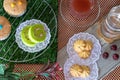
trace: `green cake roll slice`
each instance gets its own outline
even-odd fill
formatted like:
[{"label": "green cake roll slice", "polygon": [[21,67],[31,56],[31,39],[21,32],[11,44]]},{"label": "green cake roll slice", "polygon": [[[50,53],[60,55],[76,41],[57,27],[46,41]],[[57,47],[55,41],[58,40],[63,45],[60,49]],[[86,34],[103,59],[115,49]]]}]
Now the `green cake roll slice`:
[{"label": "green cake roll slice", "polygon": [[28,32],[31,26],[26,26],[26,28],[25,26],[21,32],[21,37],[22,41],[26,46],[33,47],[35,46],[35,43],[30,40],[28,36]]},{"label": "green cake roll slice", "polygon": [[34,24],[36,25],[32,25],[32,27],[30,27],[28,34],[29,32],[29,38],[32,42],[37,43],[43,42],[45,40],[46,36],[46,32],[43,25],[41,24]]}]

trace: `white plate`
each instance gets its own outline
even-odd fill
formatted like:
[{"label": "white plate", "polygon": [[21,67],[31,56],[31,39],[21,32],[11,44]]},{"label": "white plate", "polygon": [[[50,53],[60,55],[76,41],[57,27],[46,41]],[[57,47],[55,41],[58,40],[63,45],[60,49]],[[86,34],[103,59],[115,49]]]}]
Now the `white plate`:
[{"label": "white plate", "polygon": [[[91,64],[84,62],[80,61],[82,60],[76,59],[78,57],[75,55],[71,57],[72,58],[67,59],[64,65],[64,70],[65,80],[97,80],[98,76],[98,68],[96,63]],[[84,65],[89,67],[90,69],[90,75],[88,77],[84,78],[79,77],[77,78],[71,76],[70,71],[69,73],[70,68],[73,64]]]},{"label": "white plate", "polygon": [[78,55],[73,48],[73,45],[76,40],[80,39],[84,40],[88,40],[92,41],[93,45],[93,49],[92,49],[90,57],[86,59],[83,59],[79,57],[81,61],[83,61],[89,63],[93,63],[98,60],[101,53],[101,46],[98,39],[96,39],[96,37],[91,34],[87,33],[81,33],[83,32],[76,34],[75,34],[70,38],[67,44],[67,52],[69,56],[70,57],[74,55]]},{"label": "white plate", "polygon": [[[34,52],[38,52],[46,48],[50,41],[51,36],[50,31],[50,30],[46,24],[40,20],[32,19],[30,20],[28,20],[20,24],[18,28],[16,30],[15,39],[16,37],[16,42],[20,48],[27,52],[34,53]],[[26,27],[28,25],[33,25],[34,24],[40,24],[44,25],[44,28],[47,34],[46,33],[46,37],[45,41],[42,42],[37,44],[33,47],[29,47],[24,44],[21,39],[21,35],[20,34],[24,27]]]}]

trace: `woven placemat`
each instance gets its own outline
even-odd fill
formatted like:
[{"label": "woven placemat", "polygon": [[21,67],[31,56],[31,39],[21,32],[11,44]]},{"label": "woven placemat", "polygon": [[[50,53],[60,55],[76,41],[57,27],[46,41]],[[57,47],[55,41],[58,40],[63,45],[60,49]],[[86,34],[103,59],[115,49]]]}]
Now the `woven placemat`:
[{"label": "woven placemat", "polygon": [[[21,72],[25,71],[26,72],[34,72],[35,73],[39,71],[43,66],[42,64],[16,64],[15,67],[14,72]],[[58,75],[59,79],[60,80],[64,80],[64,75],[62,71],[55,71],[56,75]],[[33,80],[49,80],[45,78],[46,77],[41,76],[39,77],[37,77]],[[29,80],[29,76],[25,77],[19,80]],[[51,80],[58,80],[54,78],[54,79]]]},{"label": "woven placemat", "polygon": [[[21,72],[23,70],[25,71],[29,71],[38,72],[36,71],[40,70],[40,68],[44,65],[38,64],[27,64],[29,65],[23,64],[16,64],[14,71],[17,72]],[[115,69],[102,79],[99,80],[119,80],[120,78],[120,66],[117,66],[119,67],[115,67],[117,68]],[[65,80],[64,77],[63,71],[57,71],[56,73],[59,75],[60,79],[58,80]],[[48,80],[44,77],[40,77],[35,79],[33,80]],[[30,79],[26,77],[25,79],[20,79],[23,80],[28,80]],[[22,70],[18,70],[18,67],[20,69],[21,67]],[[52,79],[55,80],[57,79]]]}]

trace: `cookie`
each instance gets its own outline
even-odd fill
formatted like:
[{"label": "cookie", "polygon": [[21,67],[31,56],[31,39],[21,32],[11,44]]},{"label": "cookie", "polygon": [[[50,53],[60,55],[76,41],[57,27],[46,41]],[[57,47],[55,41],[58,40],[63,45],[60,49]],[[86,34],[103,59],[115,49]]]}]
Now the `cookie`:
[{"label": "cookie", "polygon": [[71,66],[70,70],[70,74],[74,77],[80,77],[85,78],[89,76],[90,74],[90,68],[88,66],[75,64]]},{"label": "cookie", "polygon": [[18,17],[23,15],[26,11],[27,5],[27,1],[25,0],[4,0],[3,3],[4,10],[10,15],[14,17]]},{"label": "cookie", "polygon": [[7,18],[6,18],[2,16],[0,16],[0,40],[5,40],[9,35],[11,31],[11,25]]}]

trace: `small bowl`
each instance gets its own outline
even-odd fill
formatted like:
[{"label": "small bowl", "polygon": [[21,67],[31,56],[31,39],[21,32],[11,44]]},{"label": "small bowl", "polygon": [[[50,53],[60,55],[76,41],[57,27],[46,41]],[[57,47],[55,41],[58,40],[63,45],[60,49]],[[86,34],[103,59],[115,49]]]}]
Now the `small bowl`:
[{"label": "small bowl", "polygon": [[[19,25],[19,26],[16,30],[15,36],[16,40],[16,42],[21,49],[27,52],[32,53],[38,52],[46,48],[50,41],[51,36],[50,31],[50,30],[47,25],[47,24],[41,21],[42,20],[30,19],[32,20],[27,20]],[[24,44],[21,39],[20,32],[21,34],[22,29],[28,25],[33,25],[34,24],[40,24],[44,25],[44,28],[46,32],[46,39],[42,42],[37,44],[33,47],[29,47]]]},{"label": "small bowl", "polygon": [[[94,10],[95,0],[70,0],[69,3],[70,14],[74,17],[78,19],[85,19],[86,18],[91,14],[92,10],[93,8]],[[83,4],[85,5],[82,5]]]},{"label": "small bowl", "polygon": [[[78,58],[79,57],[75,55],[70,58],[68,59],[67,60],[64,65],[64,70],[63,68],[64,72],[65,80],[97,80],[98,76],[98,68],[97,63],[90,64],[82,61]],[[78,77],[77,78],[72,76],[69,71],[71,66],[75,64],[88,66],[90,69],[90,75],[87,77],[86,78]]]},{"label": "small bowl", "polygon": [[65,20],[70,26],[77,27],[82,27],[89,26],[95,23],[99,17],[100,13],[100,8],[99,1],[97,0],[93,0],[95,1],[91,0],[90,0],[92,5],[94,5],[90,7],[92,8],[86,12],[82,13],[76,13],[70,5],[70,3],[74,0],[61,0],[60,5],[60,15],[62,16],[63,20]]}]

